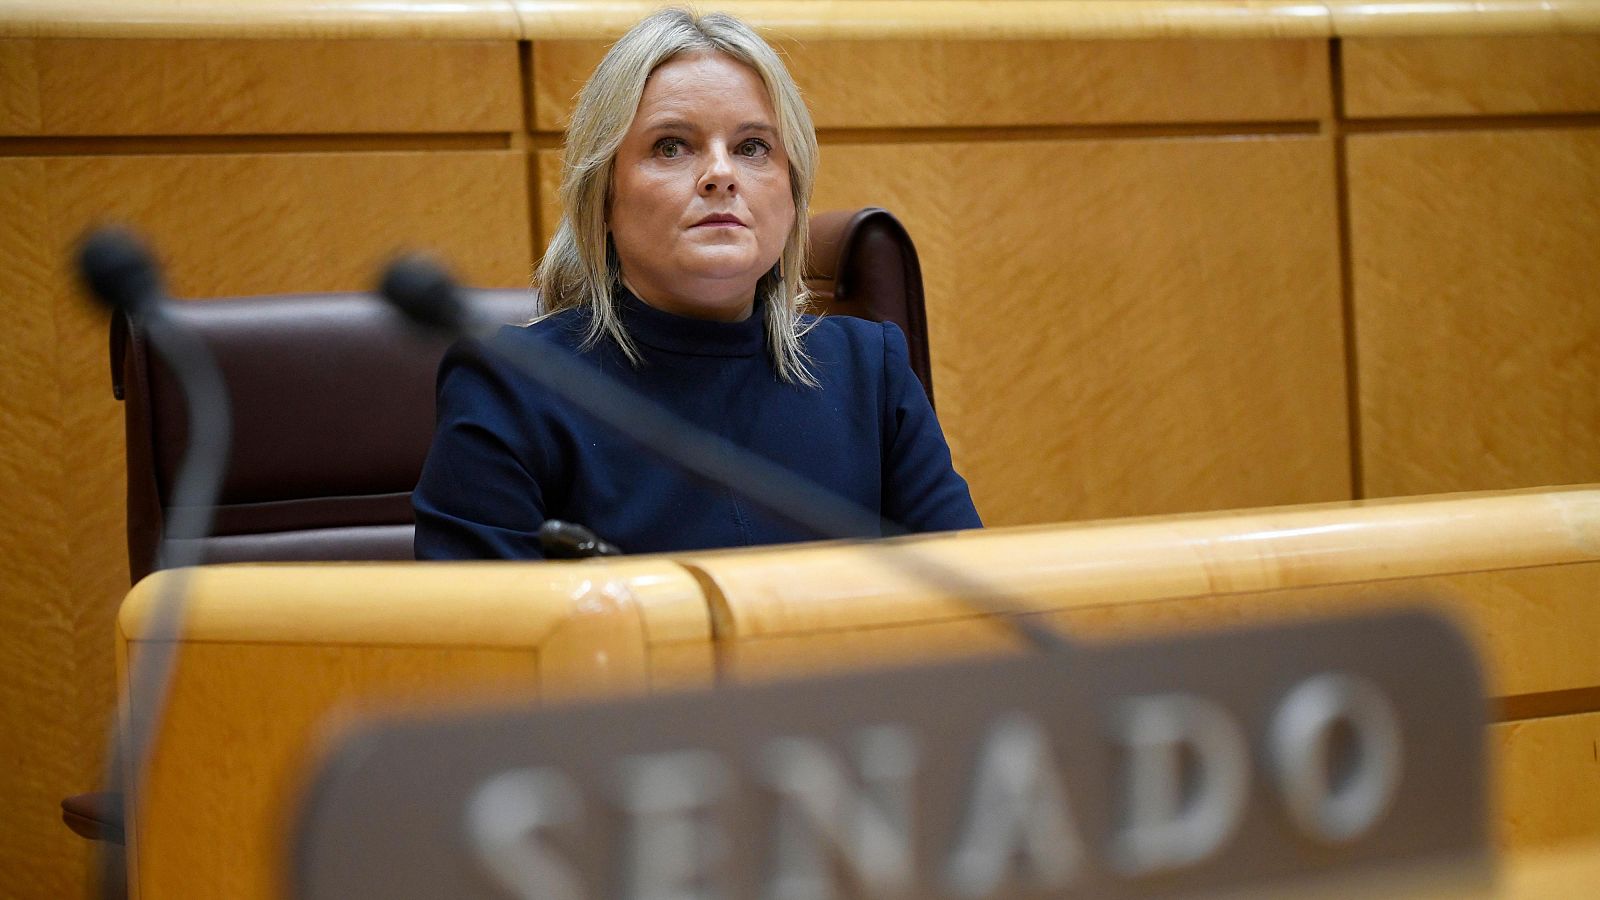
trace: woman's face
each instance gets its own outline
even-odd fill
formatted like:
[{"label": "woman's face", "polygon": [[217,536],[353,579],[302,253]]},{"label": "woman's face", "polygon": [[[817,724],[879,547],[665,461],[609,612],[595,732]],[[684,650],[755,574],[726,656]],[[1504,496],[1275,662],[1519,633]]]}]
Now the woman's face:
[{"label": "woman's face", "polygon": [[701,53],[676,57],[659,66],[649,77],[633,121],[617,153],[606,217],[626,286],[649,305],[680,315],[733,322],[749,316],[757,280],[777,262],[795,218],[787,158],[764,83],[754,70],[720,53]]}]

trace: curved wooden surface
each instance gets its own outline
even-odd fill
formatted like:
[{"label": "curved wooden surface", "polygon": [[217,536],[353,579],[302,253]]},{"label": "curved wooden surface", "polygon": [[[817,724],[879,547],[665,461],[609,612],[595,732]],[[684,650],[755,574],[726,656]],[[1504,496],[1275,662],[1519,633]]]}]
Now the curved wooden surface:
[{"label": "curved wooden surface", "polygon": [[[570,563],[236,565],[195,569],[171,700],[144,792],[136,803],[132,855],[145,896],[273,896],[278,828],[328,728],[357,714],[396,708],[639,692],[997,650],[1015,645],[1015,636],[980,604],[1002,602],[1089,639],[1190,630],[1384,605],[1424,589],[1457,616],[1482,648],[1503,713],[1491,732],[1502,845],[1518,851],[1599,837],[1600,793],[1594,786],[1590,749],[1600,737],[1600,605],[1600,486],[1585,486],[957,533],[873,543],[835,543]],[[150,605],[175,574],[157,573],[134,588],[119,617],[127,654],[149,642]],[[194,834],[212,835],[197,854]]]},{"label": "curved wooden surface", "polygon": [[[1600,31],[1600,7],[1588,0],[1421,0],[1414,2],[1347,0],[1147,0],[1135,4],[1119,0],[1000,0],[991,3],[978,0],[855,0],[849,3],[816,3],[805,0],[723,0],[705,8],[726,9],[773,33],[797,39],[1033,39],[1309,37],[1402,35],[1565,34]],[[612,38],[661,4],[652,0],[599,0],[577,3],[542,0],[461,0],[447,4],[402,4],[387,0],[255,0],[247,5],[224,0],[14,0],[0,10],[0,37],[169,37],[338,38],[371,37],[494,38],[554,40]]]},{"label": "curved wooden surface", "polygon": [[[131,793],[129,855],[135,897],[281,897],[278,887],[280,824],[291,810],[324,735],[349,719],[378,710],[639,692],[651,685],[650,643],[666,639],[701,647],[700,672],[710,673],[710,634],[700,587],[685,571],[659,561],[641,559],[617,563],[526,565],[234,565],[193,570],[183,636],[163,722],[143,788]],[[125,654],[136,656],[149,640],[151,608],[175,573],[163,571],[143,580],[130,594],[119,616]],[[675,677],[684,679],[685,657],[680,652]]]},{"label": "curved wooden surface", "polygon": [[[728,614],[721,636],[730,638],[849,629],[973,616],[975,610],[963,594],[1002,596],[1020,612],[1045,612],[1097,605],[1508,569],[1600,562],[1600,486],[1543,489],[1337,503],[1236,512],[970,532],[868,544],[701,554],[687,558],[721,593]],[[945,572],[962,573],[966,587],[951,587]]]}]

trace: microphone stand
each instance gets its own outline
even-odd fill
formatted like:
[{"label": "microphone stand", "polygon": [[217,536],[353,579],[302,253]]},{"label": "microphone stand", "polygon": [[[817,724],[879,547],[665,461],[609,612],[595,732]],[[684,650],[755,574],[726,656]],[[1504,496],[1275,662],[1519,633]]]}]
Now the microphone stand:
[{"label": "microphone stand", "polygon": [[[172,569],[152,603],[140,653],[127,656],[126,693],[119,698],[121,729],[113,723],[106,785],[114,793],[124,793],[128,783],[143,784],[151,748],[164,712],[182,628],[190,569],[202,561],[201,540],[210,532],[231,442],[231,413],[224,379],[206,343],[170,317],[156,264],[147,251],[129,232],[104,228],[90,235],[79,248],[78,266],[92,294],[115,314],[127,315],[133,327],[142,330],[154,351],[164,360],[182,386],[187,402],[188,444],[176,474],[155,567]],[[101,863],[101,896],[117,896]]]}]

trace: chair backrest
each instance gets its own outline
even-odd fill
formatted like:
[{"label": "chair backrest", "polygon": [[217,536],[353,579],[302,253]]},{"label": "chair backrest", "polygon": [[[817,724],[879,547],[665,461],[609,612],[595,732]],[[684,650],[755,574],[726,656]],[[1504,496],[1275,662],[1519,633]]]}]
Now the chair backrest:
[{"label": "chair backrest", "polygon": [[[223,373],[233,411],[233,441],[211,535],[203,539],[200,556],[208,562],[318,560],[403,560],[412,558],[413,520],[410,499],[434,431],[435,370],[448,342],[419,335],[373,294],[328,293],[219,299],[174,304],[174,315],[206,343]],[[903,227],[884,210],[867,209],[814,217],[809,284],[826,311],[894,321],[906,331],[914,369],[931,395],[921,279],[914,248]],[[114,392],[126,405],[129,563],[135,582],[154,568],[175,474],[187,446],[186,406],[180,387],[133,324],[118,316],[111,325],[111,362]],[[473,302],[487,314],[507,322],[527,321],[536,302],[528,290],[473,291]]]}]

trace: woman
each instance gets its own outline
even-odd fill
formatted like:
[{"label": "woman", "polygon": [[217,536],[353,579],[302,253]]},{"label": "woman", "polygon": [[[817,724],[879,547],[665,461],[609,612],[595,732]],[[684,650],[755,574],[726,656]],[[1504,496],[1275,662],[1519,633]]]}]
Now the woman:
[{"label": "woman", "polygon": [[440,367],[438,430],[414,498],[418,559],[541,557],[537,533],[546,517],[578,522],[631,553],[799,541],[820,538],[720,487],[695,479],[545,392],[504,354],[573,354],[597,368],[596,387],[614,383],[912,532],[980,527],[966,484],[951,468],[949,452],[926,398],[910,370],[904,337],[893,325],[801,315],[808,206],[817,156],[815,134],[800,94],[775,52],[743,23],[727,15],[664,10],[641,21],[611,48],[579,96],[566,137],[562,220],[536,275],[544,311],[531,325],[503,332],[492,351],[456,347]]}]

